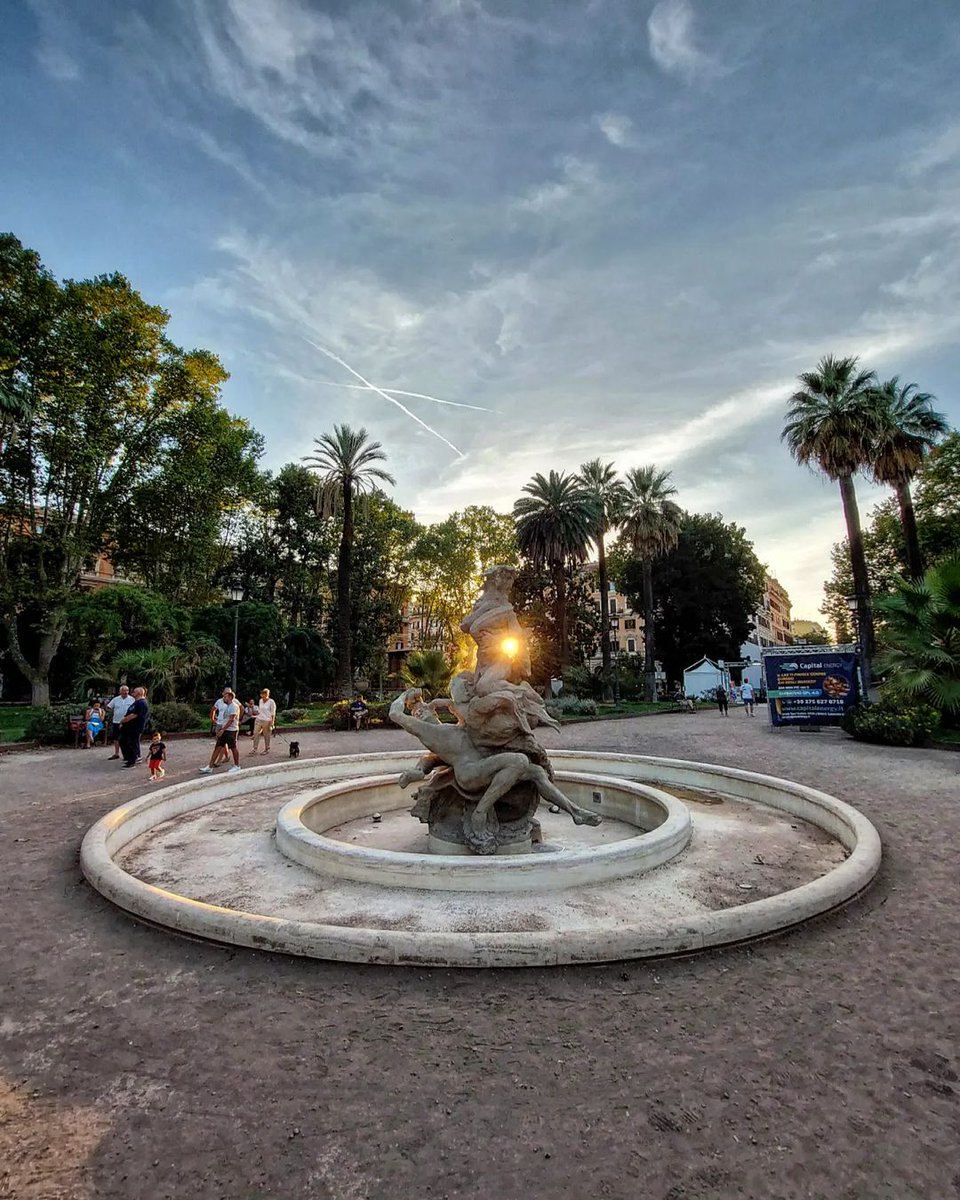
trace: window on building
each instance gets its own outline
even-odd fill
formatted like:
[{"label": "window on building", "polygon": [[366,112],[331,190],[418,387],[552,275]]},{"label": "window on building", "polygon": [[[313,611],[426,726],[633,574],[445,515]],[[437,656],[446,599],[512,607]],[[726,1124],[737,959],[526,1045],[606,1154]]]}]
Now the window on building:
[{"label": "window on building", "polygon": [[615,615],[617,612],[617,603],[615,599],[610,599],[608,607],[608,611],[611,615]]},{"label": "window on building", "polygon": [[636,619],[626,619],[624,622],[624,628],[628,630],[635,630],[637,627]]},{"label": "window on building", "polygon": [[636,638],[627,638],[627,647],[628,653],[636,653]]},{"label": "window on building", "polygon": [[401,650],[403,649],[403,645],[402,641],[398,641],[396,642],[395,643],[395,650]]}]

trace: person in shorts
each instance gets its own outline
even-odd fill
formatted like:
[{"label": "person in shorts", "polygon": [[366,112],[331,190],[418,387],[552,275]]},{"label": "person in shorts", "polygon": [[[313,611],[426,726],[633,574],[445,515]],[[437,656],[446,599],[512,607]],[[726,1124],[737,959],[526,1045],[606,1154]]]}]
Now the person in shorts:
[{"label": "person in shorts", "polygon": [[228,751],[232,756],[234,765],[229,769],[228,774],[240,771],[239,754],[237,747],[237,738],[241,713],[241,705],[236,701],[232,688],[224,688],[222,702],[215,705],[217,726],[215,745],[208,765],[200,769],[202,774],[210,774]]},{"label": "person in shorts", "polygon": [[741,696],[747,715],[754,716],[754,690],[753,686],[748,680],[744,680],[741,686]]},{"label": "person in shorts", "polygon": [[120,759],[120,745],[121,723],[134,703],[134,698],[130,693],[127,685],[121,685],[118,694],[111,699],[106,706],[111,724],[110,740],[115,748],[111,759]]},{"label": "person in shorts", "polygon": [[148,761],[151,781],[158,781],[165,776],[166,747],[163,738],[163,733],[158,731],[153,734],[149,747]]}]

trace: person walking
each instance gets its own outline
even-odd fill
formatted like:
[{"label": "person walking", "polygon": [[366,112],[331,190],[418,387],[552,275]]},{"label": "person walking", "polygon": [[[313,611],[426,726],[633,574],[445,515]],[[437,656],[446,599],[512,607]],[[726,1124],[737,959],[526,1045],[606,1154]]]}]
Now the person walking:
[{"label": "person walking", "polygon": [[275,701],[271,699],[269,689],[265,688],[261,690],[259,703],[253,731],[253,744],[250,756],[257,754],[261,735],[264,739],[264,748],[261,754],[269,754],[272,734],[275,725],[277,709]]},{"label": "person walking", "polygon": [[165,776],[166,748],[161,731],[155,731],[149,747],[149,765],[151,781],[158,781]]},{"label": "person walking", "polygon": [[724,716],[728,716],[728,694],[724,686],[721,683],[716,690],[715,695],[720,714]]},{"label": "person walking", "polygon": [[748,716],[755,716],[754,707],[754,690],[753,686],[748,680],[744,680],[741,685],[741,697]]},{"label": "person walking", "polygon": [[120,748],[124,761],[122,765],[126,768],[133,768],[140,759],[140,740],[149,718],[149,708],[146,688],[138,687],[133,690],[133,703],[121,722],[120,741]]},{"label": "person walking", "polygon": [[227,752],[232,754],[234,765],[226,773],[234,773],[240,771],[239,754],[237,747],[241,707],[235,698],[233,690],[229,687],[224,689],[222,703],[218,702],[214,707],[217,723],[217,737],[209,763],[200,769],[201,774],[210,774],[221,761],[221,752],[224,758]]},{"label": "person walking", "polygon": [[134,703],[134,699],[127,685],[121,685],[118,693],[110,700],[106,706],[107,713],[111,724],[110,739],[114,747],[114,752],[110,759],[120,759],[120,745],[121,723]]}]

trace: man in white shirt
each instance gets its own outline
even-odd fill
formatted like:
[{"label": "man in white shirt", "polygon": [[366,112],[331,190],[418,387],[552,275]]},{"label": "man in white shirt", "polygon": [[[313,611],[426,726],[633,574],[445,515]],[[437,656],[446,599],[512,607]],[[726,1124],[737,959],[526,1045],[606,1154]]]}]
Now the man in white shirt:
[{"label": "man in white shirt", "polygon": [[261,734],[264,738],[264,750],[260,753],[265,754],[269,753],[272,733],[275,723],[277,710],[275,701],[271,699],[269,689],[265,688],[261,690],[253,732],[253,742],[251,755],[257,753]]},{"label": "man in white shirt", "polygon": [[120,755],[120,738],[121,724],[134,703],[134,698],[130,693],[127,685],[121,685],[118,694],[111,699],[106,706],[111,724],[110,738],[114,747],[113,759],[118,759]]},{"label": "man in white shirt", "polygon": [[236,700],[232,688],[224,688],[222,700],[216,702],[213,708],[217,735],[215,745],[208,765],[200,769],[202,774],[209,774],[221,760],[220,754],[229,751],[232,755],[234,764],[227,773],[234,773],[240,770],[237,736],[239,731],[240,705]]},{"label": "man in white shirt", "polygon": [[741,689],[741,695],[747,715],[754,716],[754,689],[750,681],[744,680]]}]

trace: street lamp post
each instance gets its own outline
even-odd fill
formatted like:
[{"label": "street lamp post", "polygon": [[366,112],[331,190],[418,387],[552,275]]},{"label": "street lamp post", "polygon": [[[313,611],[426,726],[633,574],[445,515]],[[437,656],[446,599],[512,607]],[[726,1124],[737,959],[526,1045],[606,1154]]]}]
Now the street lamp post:
[{"label": "street lamp post", "polygon": [[855,636],[859,651],[862,699],[865,703],[869,699],[868,692],[871,675],[871,667],[865,634],[866,628],[864,597],[858,593],[854,595],[846,597],[846,603],[854,622]]},{"label": "street lamp post", "polygon": [[232,586],[225,591],[225,596],[234,603],[234,626],[231,675],[231,688],[236,696],[237,682],[238,648],[238,632],[239,604],[243,598],[243,588]]}]

